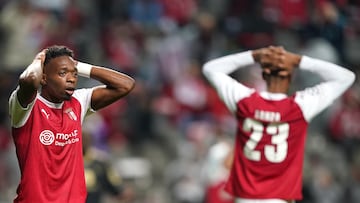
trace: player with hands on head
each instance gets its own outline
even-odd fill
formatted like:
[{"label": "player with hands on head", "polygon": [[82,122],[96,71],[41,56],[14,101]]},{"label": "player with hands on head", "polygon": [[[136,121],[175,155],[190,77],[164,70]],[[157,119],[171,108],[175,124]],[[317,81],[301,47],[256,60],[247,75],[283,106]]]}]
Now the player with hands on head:
[{"label": "player with hands on head", "polygon": [[[41,51],[19,77],[18,85],[9,98],[9,110],[13,137],[21,175],[21,179],[17,189],[17,194],[13,203],[84,203],[87,195],[84,176],[84,165],[82,147],[82,123],[86,115],[105,107],[125,96],[134,88],[135,83],[134,79],[127,75],[114,70],[77,61],[73,57],[73,51],[66,47],[54,45]],[[95,79],[103,84],[95,87],[76,89],[78,76]]]},{"label": "player with hands on head", "polygon": [[[233,163],[225,189],[236,198],[236,203],[289,203],[302,199],[302,173],[306,135],[309,122],[317,115],[330,105],[351,86],[355,79],[355,74],[349,70],[333,63],[286,51],[283,47],[271,46],[258,49],[250,50],[213,59],[204,64],[203,73],[227,107],[233,114],[237,120],[237,131],[235,141]],[[254,65],[259,64],[262,70],[262,76],[266,83],[266,91],[261,91],[246,86],[229,75],[238,69]],[[317,74],[322,79],[319,83],[301,90],[297,90],[294,94],[288,95],[294,70],[299,71],[308,71],[312,74]]]}]

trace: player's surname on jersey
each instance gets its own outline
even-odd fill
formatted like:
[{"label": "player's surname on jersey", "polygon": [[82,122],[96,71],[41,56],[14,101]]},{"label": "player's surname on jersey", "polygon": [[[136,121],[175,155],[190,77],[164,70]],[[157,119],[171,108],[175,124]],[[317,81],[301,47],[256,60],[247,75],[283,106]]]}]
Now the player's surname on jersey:
[{"label": "player's surname on jersey", "polygon": [[255,110],[255,113],[254,118],[257,119],[270,122],[279,122],[281,120],[281,116],[279,112],[266,111],[262,110]]}]

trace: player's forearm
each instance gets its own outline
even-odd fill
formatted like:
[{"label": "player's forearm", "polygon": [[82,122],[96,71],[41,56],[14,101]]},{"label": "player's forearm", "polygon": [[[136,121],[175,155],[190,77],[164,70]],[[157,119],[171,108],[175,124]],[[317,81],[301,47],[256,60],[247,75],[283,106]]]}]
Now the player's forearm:
[{"label": "player's forearm", "polygon": [[19,78],[19,83],[21,87],[25,87],[28,89],[33,89],[35,92],[40,86],[40,82],[42,78],[42,62],[40,56],[37,56],[33,61],[22,73]]},{"label": "player's forearm", "polygon": [[355,74],[351,71],[345,68],[335,64],[325,61],[319,59],[315,59],[310,57],[304,56],[302,56],[299,66],[300,69],[309,71],[314,73],[318,75],[326,82],[330,82],[337,85],[337,86],[341,88],[339,91],[344,91],[354,82],[355,78]]},{"label": "player's forearm", "polygon": [[238,53],[225,56],[215,59],[211,60],[204,64],[203,68],[203,72],[205,75],[210,72],[220,72],[225,74],[229,74],[240,68],[248,66],[254,64],[255,62],[253,57],[251,51],[246,51],[244,52]]},{"label": "player's forearm", "polygon": [[17,91],[17,96],[19,101],[22,106],[22,107],[26,107],[35,97],[40,86],[40,85],[42,78],[42,64],[45,57],[45,53],[43,51],[39,53],[38,53],[34,60],[33,61],[23,72],[20,76],[19,79],[19,88]]},{"label": "player's forearm", "polygon": [[112,89],[118,90],[122,92],[122,94],[126,94],[132,90],[135,84],[135,80],[129,76],[120,72],[106,68],[97,66],[93,66],[91,74],[91,78],[95,79],[101,82],[107,86],[107,88]]},{"label": "player's forearm", "polygon": [[135,83],[134,79],[125,74],[119,72],[108,68],[97,66],[92,65],[80,62],[79,61],[77,66],[78,70],[78,74],[81,76],[91,78],[97,80],[107,86],[106,87],[106,88],[119,92],[119,94],[123,95],[128,93],[129,92],[133,89]]}]

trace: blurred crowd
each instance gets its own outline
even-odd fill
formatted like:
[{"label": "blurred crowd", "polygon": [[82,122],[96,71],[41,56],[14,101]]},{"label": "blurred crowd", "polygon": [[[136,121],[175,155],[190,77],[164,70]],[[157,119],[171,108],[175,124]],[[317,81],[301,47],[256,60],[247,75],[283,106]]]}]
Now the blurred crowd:
[{"label": "blurred crowd", "polygon": [[[281,45],[290,51],[337,63],[354,71],[359,78],[360,64],[360,0],[354,0],[120,0],[0,0],[0,104],[0,203],[11,202],[15,194],[19,173],[10,131],[7,108],[7,101],[11,91],[15,88],[19,74],[32,60],[37,52],[49,45],[65,45],[74,50],[76,60],[108,67],[127,73],[136,79],[136,87],[126,98],[86,119],[84,126],[84,134],[91,137],[91,145],[115,172],[122,189],[130,188],[132,196],[127,202],[142,203],[210,203],[207,193],[226,177],[227,171],[222,162],[231,148],[235,131],[235,122],[201,74],[201,67],[207,60],[227,54],[272,45]],[[331,107],[318,116],[310,126],[307,141],[304,171],[304,203],[360,203],[360,84],[357,80],[354,85]],[[233,73],[238,80],[260,89],[264,87],[259,68],[254,67]],[[292,91],[312,84],[319,79],[303,72],[294,78]],[[104,191],[103,196],[96,195],[102,203],[125,202],[117,193]],[[94,86],[94,81],[80,78],[79,87]]]}]

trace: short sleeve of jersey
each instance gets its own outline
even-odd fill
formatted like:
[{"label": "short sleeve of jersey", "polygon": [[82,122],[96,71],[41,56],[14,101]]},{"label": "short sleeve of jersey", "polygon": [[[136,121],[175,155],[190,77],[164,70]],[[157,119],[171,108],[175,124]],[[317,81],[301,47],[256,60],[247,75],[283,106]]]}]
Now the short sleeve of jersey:
[{"label": "short sleeve of jersey", "polygon": [[82,88],[84,89],[79,89],[75,90],[74,94],[73,95],[80,103],[82,107],[81,118],[82,122],[84,120],[85,116],[96,111],[91,108],[91,99],[92,93],[94,89],[95,88]]},{"label": "short sleeve of jersey", "polygon": [[[18,128],[25,124],[26,121],[29,117],[32,109],[36,100],[35,98],[33,102],[31,102],[26,108],[22,107],[18,100],[17,95],[18,87],[17,89],[13,91],[9,99],[9,114],[12,128],[13,127]],[[95,112],[95,111],[91,109],[91,97],[93,90],[93,88],[83,88],[85,89],[81,89],[75,90],[73,97],[75,97],[80,103],[82,107],[82,111],[81,113],[82,121],[84,118],[88,113]]]},{"label": "short sleeve of jersey", "polygon": [[27,119],[30,115],[30,113],[34,105],[35,101],[35,98],[26,108],[22,107],[18,100],[17,96],[18,88],[15,88],[17,89],[13,91],[9,99],[9,112],[11,124],[11,126],[16,128],[20,127],[25,123]]}]

